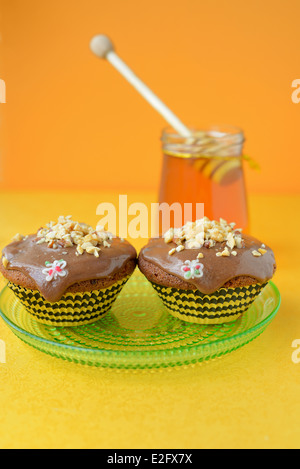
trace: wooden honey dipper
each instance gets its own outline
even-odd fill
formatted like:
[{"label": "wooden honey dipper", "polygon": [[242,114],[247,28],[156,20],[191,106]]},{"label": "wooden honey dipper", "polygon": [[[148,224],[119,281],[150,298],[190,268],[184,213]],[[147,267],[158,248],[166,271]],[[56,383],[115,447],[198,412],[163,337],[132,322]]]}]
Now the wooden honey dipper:
[{"label": "wooden honey dipper", "polygon": [[[187,139],[185,144],[189,145],[198,144],[197,136],[186,126],[182,122],[161,100],[158,96],[156,96],[153,92],[128,66],[117,54],[113,44],[109,37],[105,35],[95,35],[90,42],[90,47],[93,53],[100,58],[105,59],[140,93],[153,108],[157,110],[175,131],[182,137]],[[214,158],[210,158],[202,163],[199,160],[195,165],[197,170],[201,171],[203,166],[203,172],[205,176],[214,180],[220,184],[225,175],[232,169],[239,167],[241,163],[238,159],[234,158],[229,162],[228,159],[220,157],[219,161],[216,162]],[[220,171],[222,165],[224,169]],[[218,171],[215,170],[217,165]]]},{"label": "wooden honey dipper", "polygon": [[142,80],[135,75],[135,74],[117,54],[116,54],[114,46],[111,40],[106,35],[95,35],[90,42],[90,47],[94,54],[103,59],[105,59],[119,71],[123,76],[148,102],[153,108],[157,110],[172,127],[183,137],[192,137],[192,133],[180,120],[150,89]]}]

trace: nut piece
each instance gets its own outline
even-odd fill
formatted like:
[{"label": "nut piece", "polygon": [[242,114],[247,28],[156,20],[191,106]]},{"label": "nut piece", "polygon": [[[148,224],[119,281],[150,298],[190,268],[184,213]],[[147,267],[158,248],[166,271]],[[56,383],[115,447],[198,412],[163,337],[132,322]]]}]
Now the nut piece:
[{"label": "nut piece", "polygon": [[8,263],[9,263],[6,257],[4,255],[2,258],[2,263],[4,268],[7,269]]},{"label": "nut piece", "polygon": [[99,252],[101,249],[97,247],[95,247],[91,245],[92,246],[90,246],[86,248],[86,252],[90,254],[94,254],[95,257],[99,257]]},{"label": "nut piece", "polygon": [[221,253],[223,257],[229,257],[230,255],[230,253],[227,247],[225,247],[225,249],[221,252],[223,253]]},{"label": "nut piece", "polygon": [[229,233],[227,239],[227,244],[231,250],[232,249],[233,249],[235,245],[235,241],[234,237],[232,233]]},{"label": "nut piece", "polygon": [[14,242],[22,241],[25,237],[19,233],[17,233],[12,239],[13,243]]},{"label": "nut piece", "polygon": [[252,253],[253,256],[256,257],[261,257],[261,253],[256,250],[253,250]]},{"label": "nut piece", "polygon": [[243,241],[241,237],[242,236],[237,235],[239,236],[236,236],[235,240],[237,248],[240,249],[243,247]]},{"label": "nut piece", "polygon": [[264,254],[268,251],[267,250],[262,248],[259,248],[258,251],[260,253],[263,255]]},{"label": "nut piece", "polygon": [[76,251],[79,255],[82,255],[84,253],[84,249],[80,246],[77,246]]},{"label": "nut piece", "polygon": [[197,241],[195,240],[191,240],[193,241],[188,241],[186,245],[187,249],[199,249],[201,248],[201,244]]},{"label": "nut piece", "polygon": [[201,252],[197,255],[197,259],[199,259],[204,258],[204,256],[202,252]]},{"label": "nut piece", "polygon": [[176,247],[176,251],[179,252],[180,252],[185,249],[183,245],[180,245]]},{"label": "nut piece", "polygon": [[230,252],[228,248],[226,246],[223,251],[218,251],[216,254],[217,257],[228,257],[230,256]]},{"label": "nut piece", "polygon": [[175,229],[171,228],[165,233],[164,238],[165,243],[169,243],[173,240],[174,236],[174,230]]},{"label": "nut piece", "polygon": [[176,252],[176,248],[174,248],[170,250],[168,254],[171,255],[172,255]]}]

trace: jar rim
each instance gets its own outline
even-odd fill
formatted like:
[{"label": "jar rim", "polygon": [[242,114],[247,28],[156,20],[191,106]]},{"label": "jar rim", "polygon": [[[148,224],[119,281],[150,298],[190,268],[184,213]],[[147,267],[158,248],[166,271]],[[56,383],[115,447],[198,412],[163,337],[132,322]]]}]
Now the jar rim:
[{"label": "jar rim", "polygon": [[[193,126],[188,126],[189,130],[191,130],[197,137],[197,134],[205,133],[209,135],[214,138],[219,139],[226,137],[235,136],[239,136],[244,138],[244,132],[240,127],[229,124],[213,124],[211,125],[207,125],[197,128]],[[184,137],[179,134],[173,127],[169,126],[163,128],[161,136],[162,141],[165,136],[176,139],[177,138],[183,140],[187,140],[192,137]]]},{"label": "jar rim", "polygon": [[242,149],[245,139],[243,131],[239,127],[228,125],[211,125],[202,130],[191,128],[192,136],[186,137],[180,135],[171,127],[167,127],[162,131],[161,140],[164,153],[173,156],[188,158],[193,157],[237,157],[241,156]]}]

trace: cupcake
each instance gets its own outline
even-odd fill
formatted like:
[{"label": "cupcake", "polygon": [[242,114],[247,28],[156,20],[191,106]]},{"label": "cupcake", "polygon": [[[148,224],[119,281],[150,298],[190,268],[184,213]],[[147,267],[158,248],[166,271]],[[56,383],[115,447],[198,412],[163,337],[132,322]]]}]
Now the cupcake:
[{"label": "cupcake", "polygon": [[79,325],[91,323],[103,317],[110,309],[125,284],[136,267],[136,250],[131,244],[124,240],[114,236],[99,226],[94,230],[91,226],[73,221],[71,217],[59,217],[57,222],[50,222],[44,227],[39,229],[36,234],[25,236],[18,234],[9,245],[3,249],[0,271],[9,282],[8,285],[25,307],[28,312],[38,321],[46,324],[58,326],[66,326]]},{"label": "cupcake", "polygon": [[234,321],[246,311],[274,274],[276,265],[273,252],[270,248],[252,236],[242,234],[242,230],[236,229],[234,223],[228,224],[225,220],[215,221],[205,217],[194,222],[188,222],[183,227],[169,230],[161,237],[151,239],[147,245],[141,249],[138,260],[139,269],[151,283],[166,307],[172,315],[184,321],[202,324],[219,324]]}]

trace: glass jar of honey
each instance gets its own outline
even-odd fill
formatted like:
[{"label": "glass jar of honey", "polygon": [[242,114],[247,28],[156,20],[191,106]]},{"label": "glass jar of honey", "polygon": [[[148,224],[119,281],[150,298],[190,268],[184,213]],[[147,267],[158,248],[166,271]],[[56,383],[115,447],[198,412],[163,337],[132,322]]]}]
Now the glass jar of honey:
[{"label": "glass jar of honey", "polygon": [[[182,213],[184,204],[192,204],[193,210],[190,222],[196,220],[196,204],[204,204],[204,215],[211,219],[225,219],[228,223],[235,222],[237,228],[242,228],[244,232],[248,230],[248,217],[247,202],[243,166],[243,153],[244,134],[240,129],[229,126],[215,126],[201,130],[191,130],[191,137],[186,138],[179,135],[171,128],[163,130],[162,139],[163,161],[159,197],[159,204],[166,203],[170,205],[178,203],[182,205]],[[182,216],[182,225],[187,220]]]}]

